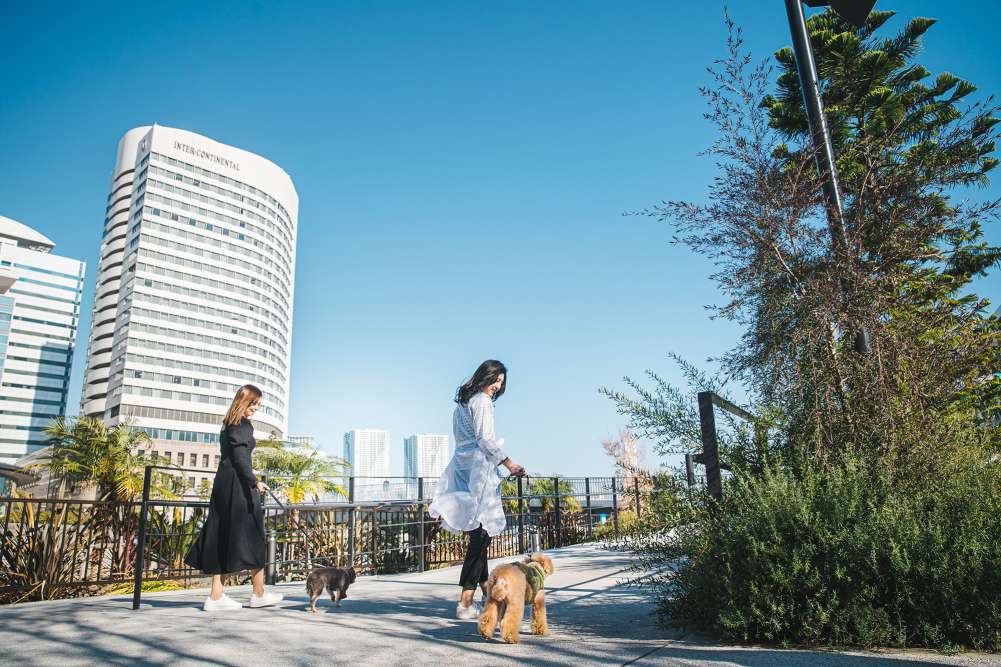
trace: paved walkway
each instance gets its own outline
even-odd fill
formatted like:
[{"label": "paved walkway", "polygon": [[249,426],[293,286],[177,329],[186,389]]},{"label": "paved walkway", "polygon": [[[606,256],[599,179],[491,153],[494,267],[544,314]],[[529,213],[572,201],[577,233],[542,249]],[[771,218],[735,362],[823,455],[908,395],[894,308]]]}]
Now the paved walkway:
[{"label": "paved walkway", "polygon": [[[329,664],[378,665],[607,665],[799,665],[875,667],[912,664],[1001,665],[1001,656],[966,655],[950,657],[924,652],[897,654],[815,652],[722,646],[655,627],[650,617],[652,607],[640,590],[624,585],[627,556],[588,544],[551,552],[557,570],[547,581],[550,637],[523,636],[519,646],[485,641],[477,634],[475,622],[454,619],[458,572],[453,568],[426,573],[359,578],[337,611],[323,598],[318,615],[306,613],[307,600],[302,583],[278,585],[286,597],[281,607],[208,614],[199,609],[206,590],[144,595],[142,610],[132,611],[130,596],[30,603],[0,608],[0,664],[39,664],[54,665],[107,664],[318,665]],[[247,599],[248,589],[229,591],[240,599]]]}]

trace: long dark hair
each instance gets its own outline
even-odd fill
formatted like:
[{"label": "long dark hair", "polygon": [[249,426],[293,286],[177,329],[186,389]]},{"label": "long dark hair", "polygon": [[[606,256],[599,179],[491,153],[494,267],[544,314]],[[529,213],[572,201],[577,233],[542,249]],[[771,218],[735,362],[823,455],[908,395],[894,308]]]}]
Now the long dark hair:
[{"label": "long dark hair", "polygon": [[504,374],[504,379],[500,389],[491,397],[495,402],[506,390],[507,369],[502,362],[491,359],[483,362],[476,370],[471,378],[456,390],[455,403],[466,404],[478,392],[491,385],[496,381],[499,375]]}]

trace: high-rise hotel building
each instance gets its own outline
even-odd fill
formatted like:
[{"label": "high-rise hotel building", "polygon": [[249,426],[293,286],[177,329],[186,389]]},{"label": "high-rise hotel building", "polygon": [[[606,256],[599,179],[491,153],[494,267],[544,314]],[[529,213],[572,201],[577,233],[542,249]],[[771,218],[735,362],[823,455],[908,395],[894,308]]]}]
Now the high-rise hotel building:
[{"label": "high-rise hotel building", "polygon": [[180,466],[205,469],[205,474],[185,473],[191,483],[201,483],[214,474],[221,421],[237,388],[248,382],[260,387],[264,399],[253,421],[258,437],[287,434],[298,198],[289,174],[264,158],[187,131],[156,125],[132,129],[120,140],[107,205],[80,413],[101,418],[112,425],[127,419],[153,436],[155,451]]},{"label": "high-rise hotel building", "polygon": [[45,446],[47,441],[44,431],[54,417],[65,415],[69,380],[75,345],[85,267],[84,262],[52,254],[53,242],[35,230],[17,221],[0,216],[0,462],[10,463]]}]

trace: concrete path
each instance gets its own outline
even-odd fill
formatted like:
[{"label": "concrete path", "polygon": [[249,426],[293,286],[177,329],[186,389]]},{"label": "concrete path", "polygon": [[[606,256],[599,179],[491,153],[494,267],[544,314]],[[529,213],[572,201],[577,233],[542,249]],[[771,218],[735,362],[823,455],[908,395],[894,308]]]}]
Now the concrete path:
[{"label": "concrete path", "polygon": [[[967,655],[948,657],[926,652],[895,654],[813,652],[724,646],[655,627],[651,618],[652,607],[640,590],[624,585],[628,556],[589,544],[551,552],[557,572],[546,580],[550,637],[523,636],[519,646],[485,641],[477,634],[475,622],[454,619],[458,572],[456,567],[427,573],[359,578],[340,609],[334,609],[324,597],[318,614],[306,613],[307,600],[302,583],[277,585],[286,598],[281,607],[208,614],[199,609],[206,590],[144,594],[142,610],[132,611],[130,596],[30,603],[0,608],[0,663],[61,665],[104,664],[322,665],[327,664],[382,665],[593,665],[812,665],[836,667],[920,664],[1001,665],[1001,656]],[[232,589],[230,595],[246,601],[248,588]],[[527,614],[522,632],[528,632]]]}]

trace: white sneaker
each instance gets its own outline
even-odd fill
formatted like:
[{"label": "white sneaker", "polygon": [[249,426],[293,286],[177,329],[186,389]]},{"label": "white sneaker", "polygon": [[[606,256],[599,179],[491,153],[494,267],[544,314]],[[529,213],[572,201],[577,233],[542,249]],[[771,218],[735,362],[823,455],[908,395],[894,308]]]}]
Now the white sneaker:
[{"label": "white sneaker", "polygon": [[252,593],[249,604],[250,608],[257,608],[276,605],[283,600],[283,594],[274,592],[269,592],[265,591],[263,595],[259,597]]},{"label": "white sneaker", "polygon": [[462,606],[460,601],[456,608],[456,618],[466,620],[477,619],[482,612],[482,604],[475,602],[467,607]]},{"label": "white sneaker", "polygon": [[233,610],[242,608],[242,604],[224,594],[217,599],[212,599],[211,596],[207,597],[203,606],[203,610],[208,612],[215,611],[220,611]]}]

